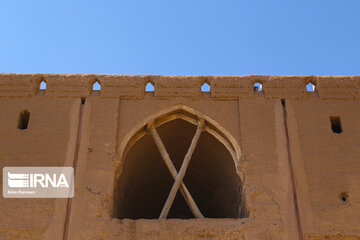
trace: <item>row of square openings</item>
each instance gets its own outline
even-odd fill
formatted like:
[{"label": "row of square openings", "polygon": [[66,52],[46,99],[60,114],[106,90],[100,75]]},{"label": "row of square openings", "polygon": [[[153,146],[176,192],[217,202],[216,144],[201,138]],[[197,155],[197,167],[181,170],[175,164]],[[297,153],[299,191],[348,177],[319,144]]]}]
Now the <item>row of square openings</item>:
[{"label": "row of square openings", "polygon": [[[29,122],[30,116],[30,112],[27,110],[23,110],[25,111],[20,112],[18,120],[18,129],[22,130],[27,129]],[[343,131],[340,118],[339,116],[331,116],[330,119],[331,124],[331,128],[334,133],[339,134],[343,132]]]},{"label": "row of square openings", "polygon": [[[316,86],[312,83],[310,81],[307,85],[306,83],[306,88],[307,92],[315,92],[315,90]],[[262,88],[262,84],[258,82],[256,83],[255,83],[253,87],[254,91],[259,91],[260,93],[263,89]]]}]

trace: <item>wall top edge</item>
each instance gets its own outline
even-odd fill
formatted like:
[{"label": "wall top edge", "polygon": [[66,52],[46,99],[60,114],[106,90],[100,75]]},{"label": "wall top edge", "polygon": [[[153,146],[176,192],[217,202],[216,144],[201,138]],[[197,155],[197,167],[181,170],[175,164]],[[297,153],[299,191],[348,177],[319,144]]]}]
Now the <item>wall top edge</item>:
[{"label": "wall top edge", "polygon": [[42,73],[0,73],[0,79],[5,78],[11,77],[18,78],[16,77],[49,78],[86,78],[90,78],[95,79],[99,78],[104,79],[109,79],[113,78],[126,79],[133,78],[148,79],[167,78],[172,79],[176,78],[183,79],[181,78],[198,79],[222,79],[226,78],[231,79],[249,79],[260,80],[283,79],[301,79],[305,80],[314,79],[314,80],[319,79],[360,79],[360,75],[303,75],[258,75],[254,74],[248,75],[133,75],[119,74],[121,75],[113,74],[64,74]]},{"label": "wall top edge", "polygon": [[94,83],[97,81],[101,84],[101,91],[97,91],[95,95],[102,97],[129,97],[142,98],[145,94],[145,85],[150,82],[155,86],[154,96],[159,97],[201,97],[201,85],[207,82],[210,86],[210,96],[216,98],[250,98],[259,95],[260,93],[254,89],[254,84],[259,82],[262,86],[261,89],[261,94],[267,98],[301,98],[307,94],[306,85],[310,83],[314,85],[316,95],[322,98],[359,98],[360,94],[360,75],[338,76],[294,75],[242,75],[238,76],[232,75],[186,75],[178,76],[156,75],[110,75],[88,74],[48,74],[32,73],[28,74],[20,73],[0,73],[0,96],[31,96],[39,94],[39,88],[42,81],[46,81],[46,90],[42,91],[41,95],[49,96],[76,97],[84,97],[92,95],[94,91],[92,89]]}]

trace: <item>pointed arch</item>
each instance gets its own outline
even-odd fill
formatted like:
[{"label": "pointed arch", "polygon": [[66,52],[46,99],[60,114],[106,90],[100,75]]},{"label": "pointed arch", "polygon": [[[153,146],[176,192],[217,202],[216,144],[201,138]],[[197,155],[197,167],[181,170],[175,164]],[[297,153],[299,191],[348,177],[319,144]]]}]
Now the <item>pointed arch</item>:
[{"label": "pointed arch", "polygon": [[42,90],[46,90],[47,86],[47,84],[45,80],[42,80],[39,85],[39,89]]},{"label": "pointed arch", "polygon": [[[143,218],[148,219],[173,217],[178,218],[204,217],[217,218],[229,218],[248,217],[244,195],[244,179],[241,166],[241,153],[240,148],[233,137],[221,126],[216,121],[194,109],[184,105],[178,104],[151,115],[133,128],[123,139],[118,150],[121,157],[114,176],[114,194],[113,211],[114,217],[122,219],[126,218],[135,219]],[[189,173],[185,175],[186,169],[190,162]],[[196,132],[190,145],[191,135]],[[192,153],[194,153],[193,159],[190,163]]]},{"label": "pointed arch", "polygon": [[101,89],[101,83],[97,80],[93,83],[92,88],[92,90],[95,91],[100,91]]},{"label": "pointed arch", "polygon": [[204,82],[201,87],[201,92],[211,92],[211,89],[210,84],[209,84],[206,82]]},{"label": "pointed arch", "polygon": [[[206,115],[190,107],[182,104],[177,104],[162,110],[159,112],[151,115],[138,124],[129,131],[125,136],[121,142],[119,147],[118,152],[121,156],[120,163],[122,163],[124,156],[131,147],[134,144],[143,136],[147,133],[148,123],[154,123],[156,127],[166,123],[175,119],[182,119],[196,125],[198,119],[203,119],[205,122],[205,130],[212,135],[223,144],[229,151],[233,158],[236,169],[238,170],[243,158],[240,146],[232,135],[224,128],[218,123],[214,120]],[[242,181],[243,179],[243,172],[238,172],[239,175]]]},{"label": "pointed arch", "polygon": [[155,90],[154,84],[150,81],[146,83],[145,88],[145,92],[154,92]]},{"label": "pointed arch", "polygon": [[315,92],[316,87],[315,84],[311,83],[313,82],[309,82],[306,84],[306,88],[307,92]]}]

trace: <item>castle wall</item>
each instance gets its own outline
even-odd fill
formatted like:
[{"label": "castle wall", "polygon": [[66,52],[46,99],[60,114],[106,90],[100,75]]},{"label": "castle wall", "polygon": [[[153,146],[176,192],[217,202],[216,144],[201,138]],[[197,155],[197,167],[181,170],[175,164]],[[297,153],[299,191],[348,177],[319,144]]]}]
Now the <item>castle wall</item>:
[{"label": "castle wall", "polygon": [[[0,166],[73,166],[75,170],[75,197],[71,199],[1,199],[0,239],[9,239],[204,239],[360,239],[360,205],[358,145],[360,127],[358,122],[359,76],[337,77],[297,76],[190,76],[178,77],[156,76],[76,75],[19,74],[0,74],[0,162]],[[114,192],[117,177],[121,174],[126,146],[134,134],[154,119],[177,109],[181,109],[197,116],[209,119],[225,136],[233,141],[238,149],[239,156],[236,163],[236,170],[243,181],[248,217],[235,219],[195,219],[141,220],[119,219],[113,218]],[[27,130],[17,130],[19,113],[24,110],[30,111],[30,120]],[[340,135],[331,131],[330,116],[340,116],[343,131]],[[201,93],[200,88],[205,81],[212,87],[210,93]],[[305,85],[309,82],[316,84],[316,92],[307,93]],[[156,88],[153,93],[145,92],[146,82],[152,82]],[[254,93],[253,85],[256,81],[262,83],[263,91]],[[92,91],[92,84],[97,80],[101,85],[101,91]],[[47,90],[38,90],[41,81],[47,81]],[[347,199],[343,200],[344,192]]]}]

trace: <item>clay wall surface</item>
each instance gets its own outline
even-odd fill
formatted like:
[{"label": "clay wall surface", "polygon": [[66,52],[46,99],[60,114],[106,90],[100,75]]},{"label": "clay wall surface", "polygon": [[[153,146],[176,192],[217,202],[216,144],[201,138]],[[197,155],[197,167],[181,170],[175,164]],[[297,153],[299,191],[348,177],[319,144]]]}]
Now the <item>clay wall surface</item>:
[{"label": "clay wall surface", "polygon": [[[165,76],[24,74],[0,74],[0,167],[15,166],[73,166],[75,170],[75,196],[71,199],[20,199],[0,198],[0,239],[242,239],[246,240],[265,239],[313,240],[318,239],[360,239],[360,122],[360,76],[267,76],[259,75],[237,76]],[[114,214],[117,204],[117,189],[124,173],[128,153],[148,132],[152,123],[159,129],[169,123],[162,123],[174,117],[183,116],[196,120],[203,120],[210,131],[216,131],[215,140],[221,142],[228,151],[234,172],[243,185],[241,189],[241,217],[236,218],[146,219],[117,219]],[[17,129],[19,114],[25,110],[31,112],[28,128],[23,130]],[[342,133],[338,134],[332,131],[330,117],[340,117]],[[204,169],[204,184],[216,174]],[[315,92],[307,92],[305,86],[310,82],[316,86]],[[145,86],[150,81],[154,86],[154,92],[145,92]],[[206,82],[210,85],[210,92],[201,92],[201,85]],[[101,84],[101,91],[91,90],[95,80]],[[257,82],[262,83],[262,91],[254,91],[253,86]],[[47,82],[46,90],[39,90],[41,81]],[[192,182],[185,177],[185,182],[192,191]],[[137,166],[146,172],[146,162]],[[147,199],[143,199],[145,205],[152,206]],[[134,178],[141,180],[141,176],[134,174]],[[219,160],[225,163],[225,156]]]}]

